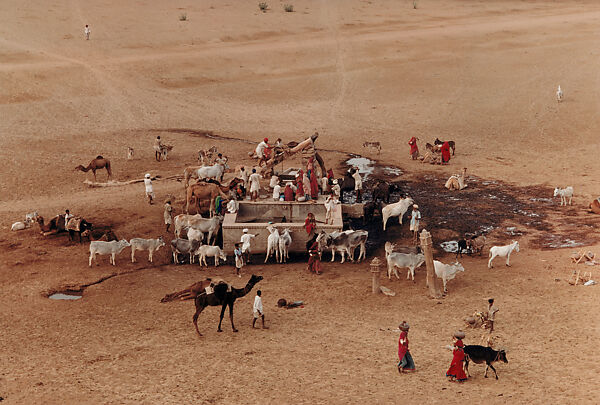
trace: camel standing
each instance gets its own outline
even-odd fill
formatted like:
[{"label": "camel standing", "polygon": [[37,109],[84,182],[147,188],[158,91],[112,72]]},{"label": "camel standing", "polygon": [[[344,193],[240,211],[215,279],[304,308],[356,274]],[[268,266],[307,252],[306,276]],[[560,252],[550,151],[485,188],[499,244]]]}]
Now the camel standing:
[{"label": "camel standing", "polygon": [[210,211],[212,214],[214,207],[213,202],[216,197],[220,196],[225,199],[229,197],[223,193],[221,189],[217,184],[209,183],[200,183],[198,184],[193,184],[189,186],[186,191],[186,213],[189,214],[189,209],[190,201],[195,197],[195,204],[197,209],[197,213],[201,212],[200,211],[200,200],[210,200]]},{"label": "camel standing", "polygon": [[228,285],[224,283],[222,284],[217,284],[214,288],[214,293],[210,294],[203,293],[196,296],[195,301],[196,312],[193,317],[193,322],[199,336],[202,336],[197,325],[197,321],[200,314],[207,306],[221,306],[220,320],[217,331],[222,333],[221,325],[226,307],[229,307],[229,313],[233,332],[239,331],[234,327],[233,310],[235,300],[248,294],[258,282],[259,282],[264,278],[261,276],[257,276],[253,274],[247,284],[243,289],[231,288],[231,292],[227,291]]},{"label": "camel standing", "polygon": [[108,174],[108,179],[112,178],[111,166],[109,160],[100,155],[99,155],[89,163],[87,167],[81,165],[77,166],[74,170],[80,170],[84,172],[89,172],[87,171],[92,170],[94,176],[94,180],[96,183],[96,171],[105,168]]}]

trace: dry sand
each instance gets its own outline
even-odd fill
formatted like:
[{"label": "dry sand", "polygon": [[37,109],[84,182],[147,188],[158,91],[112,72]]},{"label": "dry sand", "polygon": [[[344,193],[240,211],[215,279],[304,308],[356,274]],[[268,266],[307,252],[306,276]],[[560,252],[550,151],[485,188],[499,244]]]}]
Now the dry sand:
[{"label": "dry sand", "polygon": [[[0,221],[1,346],[3,350],[0,395],[9,403],[395,403],[408,400],[413,403],[599,403],[597,391],[599,322],[598,288],[568,286],[570,248],[545,251],[528,248],[528,238],[521,238],[522,251],[511,258],[513,267],[487,270],[485,257],[463,258],[465,272],[449,283],[450,295],[439,301],[427,299],[422,269],[414,284],[404,279],[383,282],[398,293],[397,297],[371,296],[367,265],[324,263],[324,276],[309,276],[303,263],[247,267],[241,280],[233,278],[231,265],[205,271],[191,265],[169,266],[169,252],[163,248],[148,265],[142,253],[133,265],[124,251],[113,268],[103,256],[99,266],[87,267],[87,245],[70,244],[64,236],[43,238],[35,228],[16,233],[8,231],[10,224],[36,208],[46,219],[68,208],[98,224],[111,225],[121,237],[155,237],[163,232],[161,205],[144,205],[142,185],[90,190],[81,181],[92,176],[72,169],[100,154],[111,159],[116,180],[138,179],[146,172],[168,176],[195,162],[197,150],[214,145],[226,151],[234,165],[249,164],[247,153],[253,146],[240,141],[212,140],[171,129],[211,130],[220,135],[255,142],[265,136],[295,141],[319,130],[319,148],[371,155],[361,144],[366,140],[382,142],[381,163],[398,165],[410,174],[427,170],[446,175],[468,166],[469,173],[518,185],[573,186],[575,210],[580,213],[600,191],[595,175],[599,171],[598,38],[600,31],[600,5],[593,1],[420,1],[415,11],[410,1],[307,0],[295,4],[295,13],[283,13],[283,3],[273,2],[267,14],[259,11],[256,3],[243,1],[29,1],[5,0],[0,15]],[[443,376],[452,356],[444,347],[464,316],[484,307],[489,296],[497,299],[499,345],[508,348],[508,364],[498,364],[499,380],[483,378],[483,366],[471,366],[473,378],[461,385],[449,383]],[[202,340],[192,331],[192,302],[160,304],[161,296],[210,275],[225,276],[241,287],[252,271],[260,275],[269,330],[250,330],[253,293],[236,303],[237,334],[232,333],[226,318],[224,332],[217,335],[218,309],[209,307],[200,317]],[[427,167],[408,160],[408,139],[414,135],[423,143],[436,137],[456,140],[457,154],[448,167]],[[419,371],[415,375],[397,375],[397,334],[391,331],[404,318],[411,323],[411,350]],[[125,273],[86,288],[83,299],[72,302],[51,302],[44,294],[62,286],[88,284],[113,273]],[[154,162],[151,142],[158,133],[175,146],[170,161]],[[175,181],[154,182],[159,202],[170,192],[182,198],[183,186]],[[279,297],[306,300],[306,308],[282,311],[274,306]],[[565,92],[565,102],[557,104],[554,91],[559,83]],[[342,155],[330,151],[327,162],[338,167]],[[477,343],[482,332],[469,330],[466,343]],[[135,160],[126,160],[126,147],[136,148]],[[92,28],[89,42],[82,37],[85,23]]]}]

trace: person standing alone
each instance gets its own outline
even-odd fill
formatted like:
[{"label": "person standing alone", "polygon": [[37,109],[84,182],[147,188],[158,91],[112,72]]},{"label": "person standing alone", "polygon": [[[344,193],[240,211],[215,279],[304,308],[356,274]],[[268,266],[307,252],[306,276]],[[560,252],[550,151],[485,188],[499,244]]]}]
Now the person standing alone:
[{"label": "person standing alone", "polygon": [[84,33],[86,40],[89,40],[90,35],[91,31],[90,26],[86,24],[84,29]]},{"label": "person standing alone", "polygon": [[254,319],[253,320],[252,327],[255,328],[256,319],[261,318],[262,322],[262,328],[265,329],[269,329],[265,325],[264,315],[263,308],[262,300],[261,296],[262,294],[261,290],[258,290],[256,294],[254,303],[253,308]]}]

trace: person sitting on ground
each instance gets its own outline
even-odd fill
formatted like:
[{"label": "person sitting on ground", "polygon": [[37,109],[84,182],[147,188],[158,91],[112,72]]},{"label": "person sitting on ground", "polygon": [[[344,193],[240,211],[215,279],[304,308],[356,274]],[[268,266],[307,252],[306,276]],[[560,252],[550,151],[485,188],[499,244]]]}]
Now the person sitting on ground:
[{"label": "person sitting on ground", "polygon": [[235,198],[231,198],[233,199],[230,199],[227,205],[227,211],[232,214],[237,212],[239,208],[239,204],[237,200]]}]

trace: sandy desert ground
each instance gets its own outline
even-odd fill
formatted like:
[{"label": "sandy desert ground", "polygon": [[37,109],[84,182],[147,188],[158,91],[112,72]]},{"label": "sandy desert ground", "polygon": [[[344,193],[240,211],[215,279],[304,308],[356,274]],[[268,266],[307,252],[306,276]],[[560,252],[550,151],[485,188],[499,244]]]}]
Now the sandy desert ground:
[{"label": "sandy desert ground", "polygon": [[[598,403],[600,312],[598,287],[572,287],[566,282],[573,268],[568,259],[574,248],[542,249],[535,237],[571,238],[600,254],[598,219],[584,210],[600,193],[597,177],[600,121],[598,113],[600,6],[596,1],[520,1],[420,0],[415,10],[411,1],[305,0],[294,2],[294,13],[283,12],[283,2],[269,2],[269,12],[261,13],[255,1],[156,1],[4,0],[0,13],[0,217],[1,355],[0,394],[6,403],[382,403]],[[161,249],[151,265],[141,253],[134,265],[124,251],[113,268],[105,257],[89,269],[87,244],[70,243],[67,236],[42,237],[36,228],[10,233],[10,225],[34,209],[47,218],[69,209],[128,238],[163,236],[162,204],[146,205],[141,184],[94,190],[82,183],[92,176],[72,169],[100,154],[111,159],[115,180],[139,179],[147,172],[165,177],[178,174],[195,161],[197,150],[215,145],[229,155],[233,165],[251,164],[247,153],[261,137],[300,140],[317,130],[326,161],[340,174],[347,153],[360,154],[403,169],[403,178],[446,177],[466,166],[476,178],[505,183],[523,200],[541,196],[530,192],[570,185],[575,188],[574,207],[559,207],[557,198],[543,205],[547,230],[532,229],[513,215],[489,234],[490,243],[511,241],[504,229],[511,224],[520,231],[521,252],[511,258],[512,266],[487,270],[485,256],[461,259],[466,271],[449,284],[449,294],[441,300],[428,299],[423,269],[417,272],[416,281],[382,279],[382,283],[399,293],[394,297],[372,296],[367,264],[324,264],[323,276],[308,275],[302,260],[286,265],[248,265],[241,280],[233,277],[231,265],[207,269],[169,263],[170,251]],[[492,296],[499,307],[497,344],[508,349],[509,364],[498,364],[499,380],[483,378],[482,366],[471,366],[472,379],[458,386],[443,377],[452,357],[444,347],[465,316],[483,307]],[[200,317],[202,340],[192,330],[193,302],[159,303],[161,296],[209,276],[226,277],[241,287],[251,273],[260,274],[269,331],[250,329],[253,292],[236,303],[237,334],[232,333],[226,318],[224,332],[217,334],[218,310],[210,307]],[[449,166],[439,167],[409,161],[407,140],[417,135],[422,146],[436,138],[456,140],[456,155]],[[419,371],[413,375],[397,375],[397,324],[404,319],[411,323],[411,350]],[[47,300],[49,292],[92,283],[78,302]],[[151,142],[158,134],[175,147],[168,162],[154,162]],[[183,184],[174,180],[155,181],[158,202],[171,193],[183,198]],[[274,306],[279,297],[304,300],[306,307],[287,311]],[[440,207],[451,214],[454,204],[440,184]],[[362,147],[363,141],[379,141],[384,146],[380,156]],[[466,343],[478,343],[483,331],[468,329]],[[420,201],[430,226],[441,218]],[[469,191],[474,199],[486,187],[481,181]],[[554,94],[559,83],[566,94],[560,105]],[[126,147],[136,148],[135,160],[126,160]],[[91,40],[82,38],[85,23],[92,27]],[[220,136],[216,140],[197,135],[206,130]],[[440,254],[436,257],[447,263],[455,256]],[[369,254],[384,258],[381,247]],[[394,239],[402,233],[394,223]]]}]

